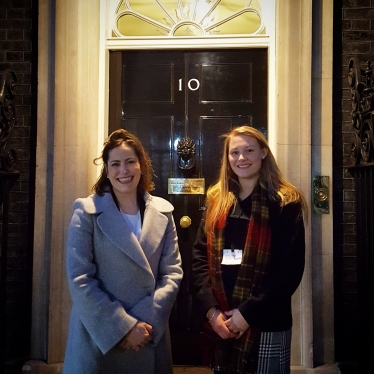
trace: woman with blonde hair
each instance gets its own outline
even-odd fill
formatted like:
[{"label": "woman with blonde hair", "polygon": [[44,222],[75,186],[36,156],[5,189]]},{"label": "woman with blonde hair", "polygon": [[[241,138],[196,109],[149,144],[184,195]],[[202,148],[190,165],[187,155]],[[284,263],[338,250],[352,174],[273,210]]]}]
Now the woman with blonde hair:
[{"label": "woman with blonde hair", "polygon": [[209,338],[211,365],[215,373],[233,373],[270,374],[289,373],[292,318],[291,307],[291,297],[300,283],[304,269],[305,257],[305,239],[303,215],[307,214],[307,204],[300,190],[284,179],[266,140],[261,132],[249,126],[241,126],[224,135],[224,146],[219,179],[207,192],[206,210],[202,219],[193,250],[193,265],[194,283],[202,314],[206,319],[206,331]]}]

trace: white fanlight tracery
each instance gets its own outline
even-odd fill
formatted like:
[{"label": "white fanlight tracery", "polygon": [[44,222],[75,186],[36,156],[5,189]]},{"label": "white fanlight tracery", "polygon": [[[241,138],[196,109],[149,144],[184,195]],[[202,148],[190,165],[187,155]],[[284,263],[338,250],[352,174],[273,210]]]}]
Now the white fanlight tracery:
[{"label": "white fanlight tracery", "polygon": [[261,13],[261,8],[257,0],[150,0],[121,0],[115,11],[115,17],[111,36],[121,38],[145,36],[167,37],[182,36],[196,36],[235,35],[239,34],[246,35],[261,35],[266,31]]}]

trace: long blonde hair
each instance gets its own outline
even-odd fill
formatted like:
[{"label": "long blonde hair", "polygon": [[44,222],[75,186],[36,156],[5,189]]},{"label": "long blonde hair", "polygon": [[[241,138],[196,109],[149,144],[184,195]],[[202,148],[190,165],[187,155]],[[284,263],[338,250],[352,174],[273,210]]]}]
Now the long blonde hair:
[{"label": "long blonde hair", "polygon": [[268,143],[264,135],[258,129],[245,125],[233,129],[232,131],[221,136],[224,138],[224,145],[218,182],[208,188],[207,193],[205,231],[212,230],[219,219],[227,214],[230,208],[236,201],[236,196],[240,190],[240,186],[237,175],[233,172],[228,162],[229,148],[230,141],[233,137],[242,135],[251,137],[257,140],[262,150],[267,149],[267,155],[262,161],[259,178],[259,182],[262,187],[268,191],[268,196],[270,200],[279,202],[280,206],[284,206],[292,202],[300,202],[305,216],[307,211],[307,203],[301,191],[286,180],[284,178],[269,147]]}]

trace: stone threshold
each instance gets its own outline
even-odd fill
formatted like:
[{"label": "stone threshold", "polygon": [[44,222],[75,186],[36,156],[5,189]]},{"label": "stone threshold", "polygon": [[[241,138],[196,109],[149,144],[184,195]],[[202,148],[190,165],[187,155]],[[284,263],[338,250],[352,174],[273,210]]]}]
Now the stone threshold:
[{"label": "stone threshold", "polygon": [[[63,363],[51,364],[47,364],[41,361],[33,360],[25,363],[22,368],[22,374],[62,374]],[[341,374],[340,370],[336,364],[327,364],[314,368],[307,368],[299,366],[291,366],[291,374]],[[184,366],[180,366],[176,365],[178,366],[174,366],[173,374],[212,374],[212,372],[209,368],[205,367]]]}]

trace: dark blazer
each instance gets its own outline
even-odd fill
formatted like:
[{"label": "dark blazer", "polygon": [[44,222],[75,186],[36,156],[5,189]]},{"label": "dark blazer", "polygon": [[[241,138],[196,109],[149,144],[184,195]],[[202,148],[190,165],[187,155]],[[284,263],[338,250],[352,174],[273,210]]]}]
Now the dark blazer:
[{"label": "dark blazer", "polygon": [[[291,298],[301,281],[305,264],[305,233],[301,205],[297,203],[291,203],[282,208],[275,202],[269,202],[269,212],[271,232],[271,245],[270,250],[271,256],[269,272],[265,277],[261,288],[257,294],[252,295],[249,299],[242,302],[238,308],[249,325],[257,327],[264,331],[283,331],[292,328]],[[193,266],[194,282],[197,300],[200,304],[201,315],[203,319],[210,307],[218,305],[210,285],[206,252],[206,236],[204,230],[204,219],[202,219],[193,250]],[[251,209],[251,200],[243,201],[242,209],[247,211],[247,218],[244,213],[239,216],[234,208],[227,220],[228,224],[225,230],[225,246],[230,247],[230,243],[226,243],[226,236],[234,237],[237,241],[244,241]],[[235,269],[231,270],[235,277]],[[242,240],[239,239],[242,234]],[[235,282],[234,278],[232,286]]]}]

